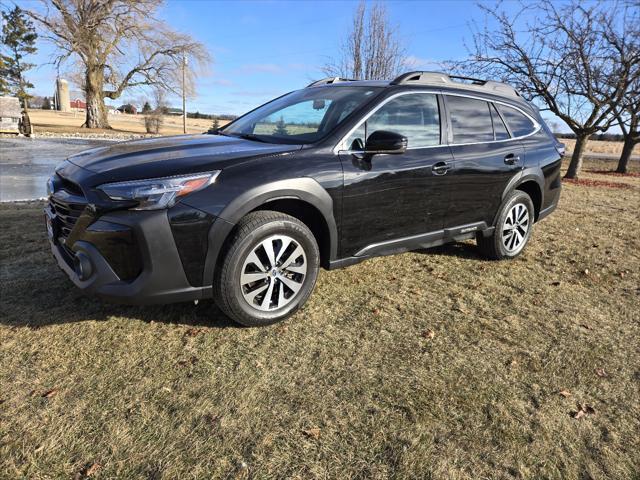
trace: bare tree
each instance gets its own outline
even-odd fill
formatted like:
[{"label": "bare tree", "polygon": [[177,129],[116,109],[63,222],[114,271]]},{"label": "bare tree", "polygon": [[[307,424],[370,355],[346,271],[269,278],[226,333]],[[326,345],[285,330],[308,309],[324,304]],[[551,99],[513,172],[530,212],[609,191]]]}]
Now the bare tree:
[{"label": "bare tree", "polygon": [[[622,173],[628,173],[628,164],[635,146],[640,143],[640,60],[633,65],[630,78],[629,88],[620,102],[613,105],[615,117],[622,132],[624,140],[623,149],[615,172]],[[628,2],[632,8],[625,12],[626,16],[625,21],[630,27],[623,32],[624,37],[620,37],[620,32],[614,28],[609,28],[607,32],[611,43],[621,50],[625,49],[635,51],[637,56],[640,56],[640,8],[633,8],[632,2]]]},{"label": "bare tree", "polygon": [[151,86],[174,92],[179,90],[183,57],[189,58],[189,84],[193,89],[193,79],[198,67],[205,67],[211,59],[204,46],[189,36],[174,31],[164,22],[156,18],[155,14],[163,2],[159,0],[43,0],[45,12],[31,11],[29,15],[48,31],[45,37],[52,41],[59,51],[56,61],[58,65],[68,59],[79,60],[83,71],[82,86],[85,92],[87,105],[85,128],[109,128],[104,98],[117,99],[128,88],[139,86]]},{"label": "bare tree", "polygon": [[390,24],[385,6],[378,3],[371,5],[368,12],[366,2],[362,0],[355,10],[351,29],[344,41],[339,57],[331,60],[322,69],[327,75],[358,79],[379,80],[392,78],[398,75],[406,61],[404,49],[398,37],[397,29]]},{"label": "bare tree", "polygon": [[621,173],[628,173],[628,164],[633,152],[634,146],[640,143],[640,77],[636,77],[632,87],[625,98],[616,108],[615,114],[624,138],[624,143],[622,152],[618,162],[616,172]]},{"label": "bare tree", "polygon": [[146,112],[144,121],[146,132],[153,134],[158,134],[164,122],[164,117],[163,113],[166,108],[165,94],[166,92],[161,88],[155,88],[153,92],[155,104],[155,109],[151,110],[150,107],[148,112]]},{"label": "bare tree", "polygon": [[629,7],[611,3],[586,3],[576,0],[557,5],[550,0],[540,0],[534,4],[523,5],[516,13],[507,13],[499,4],[495,8],[479,5],[485,12],[488,20],[495,22],[497,28],[479,27],[475,25],[470,59],[456,64],[457,68],[467,73],[500,79],[515,85],[526,98],[537,103],[561,118],[576,135],[576,144],[565,178],[577,178],[581,168],[583,155],[590,136],[607,130],[615,121],[614,108],[623,98],[629,86],[633,65],[639,62],[638,53],[628,48],[626,44],[614,45],[612,38],[625,38],[625,30],[630,27],[623,14]]}]

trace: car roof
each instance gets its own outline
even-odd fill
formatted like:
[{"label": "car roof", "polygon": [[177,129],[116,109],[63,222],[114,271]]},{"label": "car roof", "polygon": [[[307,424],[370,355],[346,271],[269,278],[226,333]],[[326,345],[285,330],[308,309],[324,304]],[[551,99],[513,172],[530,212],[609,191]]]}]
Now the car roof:
[{"label": "car roof", "polygon": [[334,88],[357,86],[368,87],[390,87],[403,88],[428,87],[441,89],[443,93],[476,93],[486,95],[493,99],[508,100],[517,104],[532,109],[531,104],[525,100],[515,88],[508,84],[494,81],[451,75],[440,72],[430,72],[416,71],[403,74],[391,81],[383,80],[354,80],[337,77],[329,77],[311,83],[307,88],[327,87]]},{"label": "car roof", "polygon": [[515,88],[505,83],[498,82],[491,80],[483,80],[471,77],[455,76],[440,72],[432,72],[416,71],[403,74],[390,81],[384,80],[356,80],[339,77],[329,77],[315,81],[308,85],[307,88],[323,86],[330,86],[334,87],[347,86],[385,87],[390,86],[429,86],[434,87],[457,88],[514,97],[522,97]]}]

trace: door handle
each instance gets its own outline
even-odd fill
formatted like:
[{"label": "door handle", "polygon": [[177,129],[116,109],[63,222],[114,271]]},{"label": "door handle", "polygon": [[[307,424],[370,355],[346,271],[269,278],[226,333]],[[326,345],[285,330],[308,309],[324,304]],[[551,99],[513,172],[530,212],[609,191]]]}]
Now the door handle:
[{"label": "door handle", "polygon": [[512,165],[516,163],[520,160],[520,156],[515,155],[511,153],[511,154],[506,155],[504,158],[504,163],[510,165]]},{"label": "door handle", "polygon": [[432,166],[432,171],[434,175],[445,175],[451,167],[446,163],[444,162],[438,162]]}]

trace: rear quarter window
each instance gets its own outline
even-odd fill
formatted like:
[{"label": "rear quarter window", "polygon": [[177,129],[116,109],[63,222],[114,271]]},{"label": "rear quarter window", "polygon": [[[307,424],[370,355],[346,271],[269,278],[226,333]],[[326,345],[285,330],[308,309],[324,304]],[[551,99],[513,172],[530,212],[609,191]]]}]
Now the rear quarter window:
[{"label": "rear quarter window", "polygon": [[528,135],[534,132],[535,126],[531,119],[516,109],[499,104],[495,105],[504,119],[513,137],[519,137]]}]

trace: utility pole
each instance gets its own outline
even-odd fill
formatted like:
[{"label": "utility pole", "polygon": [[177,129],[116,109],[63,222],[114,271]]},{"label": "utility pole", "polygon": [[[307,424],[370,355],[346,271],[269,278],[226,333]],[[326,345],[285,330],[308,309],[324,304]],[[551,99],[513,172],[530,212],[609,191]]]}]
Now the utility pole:
[{"label": "utility pole", "polygon": [[183,55],[182,70],[182,98],[183,120],[183,133],[185,134],[187,133],[186,126],[187,113],[186,110],[186,71],[187,59],[186,55]]}]

